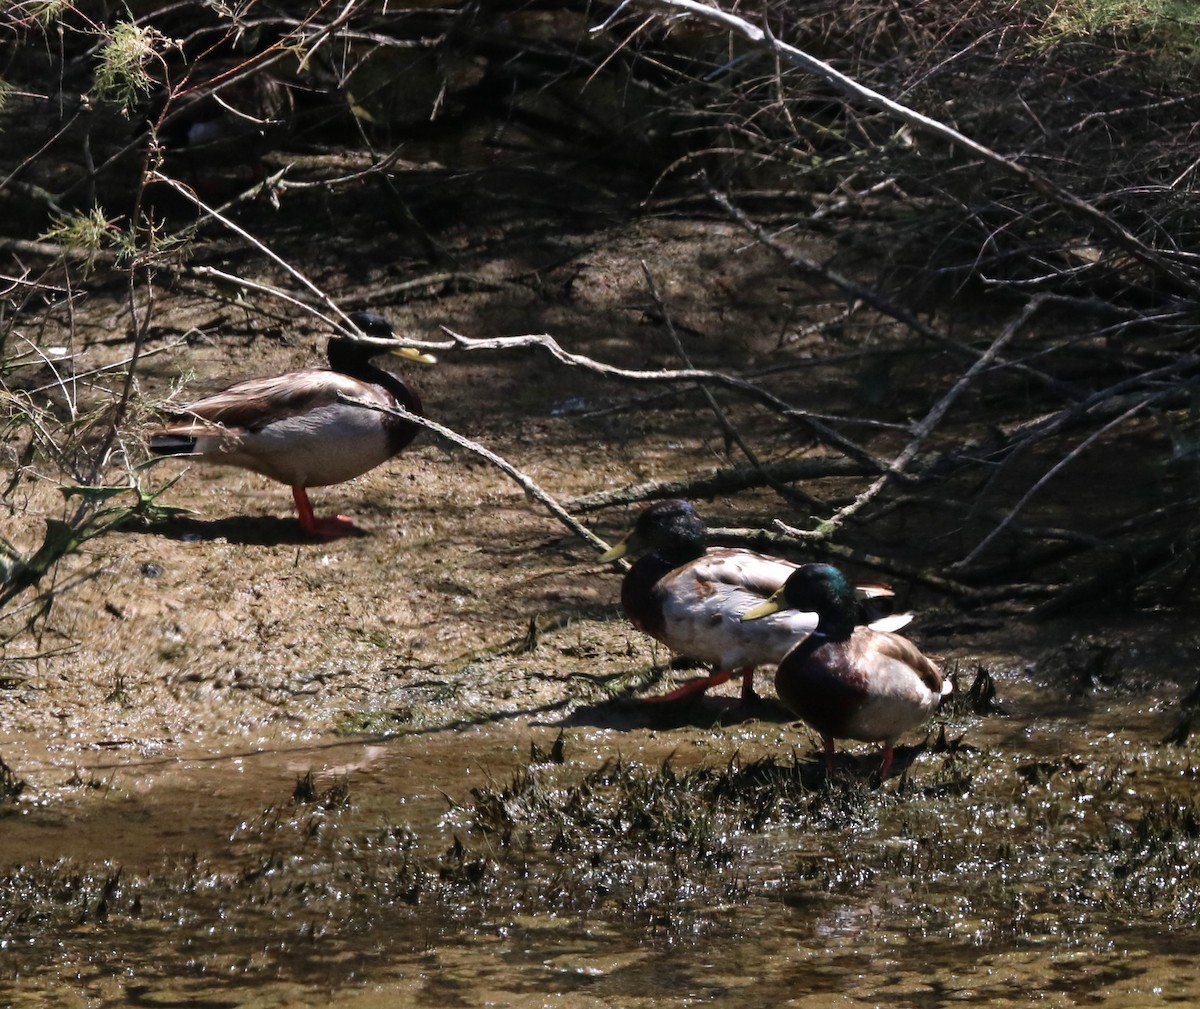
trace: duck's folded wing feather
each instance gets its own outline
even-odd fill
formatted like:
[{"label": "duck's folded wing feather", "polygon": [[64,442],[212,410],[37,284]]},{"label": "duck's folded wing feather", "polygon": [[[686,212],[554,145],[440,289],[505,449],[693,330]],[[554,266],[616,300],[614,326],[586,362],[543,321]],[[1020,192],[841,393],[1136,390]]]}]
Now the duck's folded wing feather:
[{"label": "duck's folded wing feather", "polygon": [[747,591],[743,586],[713,581],[702,581],[686,575],[665,585],[659,584],[662,619],[657,636],[674,651],[716,665],[723,670],[778,663],[793,646],[816,627],[817,615],[796,610],[781,610],[760,620],[742,622],[741,615],[762,601],[761,595]]},{"label": "duck's folded wing feather", "polygon": [[310,369],[273,377],[247,380],[195,402],[179,413],[176,423],[165,430],[181,431],[190,419],[192,426],[220,425],[226,428],[250,431],[259,430],[271,423],[337,403],[340,396],[377,401],[389,398],[382,389],[357,379],[328,370]]},{"label": "duck's folded wing feather", "polygon": [[696,579],[739,588],[753,595],[766,599],[779,589],[798,565],[791,562],[745,550],[730,548],[712,548],[702,557],[688,565]]},{"label": "duck's folded wing feather", "polygon": [[870,635],[870,648],[887,658],[901,663],[910,668],[933,693],[940,694],[946,692],[942,673],[938,665],[922,653],[918,647],[906,638],[892,633],[878,633]]},{"label": "duck's folded wing feather", "polygon": [[910,612],[895,614],[890,614],[869,620],[868,625],[872,630],[891,632],[897,631],[908,625],[914,619],[914,615]]}]

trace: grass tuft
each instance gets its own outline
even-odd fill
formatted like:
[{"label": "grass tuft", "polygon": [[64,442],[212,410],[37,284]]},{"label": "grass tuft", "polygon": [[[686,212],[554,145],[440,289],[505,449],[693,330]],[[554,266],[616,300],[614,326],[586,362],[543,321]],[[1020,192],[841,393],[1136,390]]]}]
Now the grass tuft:
[{"label": "grass tuft", "polygon": [[0,803],[9,803],[17,801],[28,785],[23,779],[18,778],[15,771],[0,757]]},{"label": "grass tuft", "polygon": [[314,805],[325,810],[333,810],[343,808],[349,805],[349,779],[343,776],[323,791],[318,792],[312,770],[308,770],[304,776],[298,778],[292,794],[292,802],[296,805]]}]

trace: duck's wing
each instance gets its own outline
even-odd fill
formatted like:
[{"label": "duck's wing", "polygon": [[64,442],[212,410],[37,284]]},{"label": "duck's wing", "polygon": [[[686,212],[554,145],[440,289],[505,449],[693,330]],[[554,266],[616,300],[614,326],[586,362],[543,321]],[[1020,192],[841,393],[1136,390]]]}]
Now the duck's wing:
[{"label": "duck's wing", "polygon": [[909,640],[897,634],[884,632],[873,632],[856,639],[861,640],[875,656],[867,661],[884,660],[902,664],[918,677],[927,689],[932,693],[939,696],[949,692],[951,686],[950,681],[944,678],[938,665]]},{"label": "duck's wing", "polygon": [[873,630],[887,632],[896,632],[909,624],[914,618],[914,614],[910,612],[896,614],[887,614],[874,619],[868,618],[868,626]]},{"label": "duck's wing", "polygon": [[[800,564],[746,550],[731,548],[712,548],[703,557],[684,567],[700,582],[724,586],[756,598],[748,603],[748,607],[769,599]],[[863,621],[875,630],[893,632],[900,630],[914,619],[911,612],[896,614],[892,612],[896,594],[889,585],[882,583],[863,583],[855,586],[855,592],[862,609]],[[815,626],[815,619],[809,614],[803,614],[797,622],[807,627]]]},{"label": "duck's wing", "polygon": [[688,570],[690,576],[699,583],[725,586],[764,600],[768,598],[779,589],[798,565],[786,560],[736,548],[711,548],[701,557],[678,570]]},{"label": "duck's wing", "polygon": [[164,428],[160,433],[183,434],[219,425],[223,428],[254,432],[268,425],[336,404],[342,396],[391,405],[389,395],[377,386],[330,370],[308,369],[273,377],[247,380],[191,404],[178,413],[175,423]]},{"label": "duck's wing", "polygon": [[781,586],[796,564],[742,550],[715,549],[662,577],[654,588],[661,609],[662,621],[656,636],[675,652],[715,664],[722,670],[777,663],[789,649],[817,626],[816,614],[784,609],[760,621],[742,622],[741,615],[764,600]]},{"label": "duck's wing", "polygon": [[897,614],[893,612],[896,600],[894,592],[890,586],[884,583],[860,583],[855,585],[855,595],[859,610],[858,622],[865,624],[874,630],[892,632],[898,631],[912,621],[913,617],[911,613]]}]

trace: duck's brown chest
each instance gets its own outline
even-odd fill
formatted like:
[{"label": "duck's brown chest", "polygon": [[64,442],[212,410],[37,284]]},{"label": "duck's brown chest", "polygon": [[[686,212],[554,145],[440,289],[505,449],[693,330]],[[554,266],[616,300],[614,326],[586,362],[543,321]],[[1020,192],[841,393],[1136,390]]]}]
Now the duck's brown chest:
[{"label": "duck's brown chest", "polygon": [[801,718],[824,736],[843,737],[868,696],[868,684],[862,673],[857,669],[847,643],[823,641],[814,634],[792,650],[778,666],[775,679],[777,693],[781,700]]}]

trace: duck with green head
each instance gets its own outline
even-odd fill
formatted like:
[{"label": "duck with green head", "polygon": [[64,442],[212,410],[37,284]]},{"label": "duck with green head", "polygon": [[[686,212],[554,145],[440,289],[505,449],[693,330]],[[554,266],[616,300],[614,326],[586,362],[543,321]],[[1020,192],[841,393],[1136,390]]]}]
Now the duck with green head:
[{"label": "duck with green head", "polygon": [[[422,416],[421,399],[401,378],[371,363],[374,357],[388,353],[425,364],[435,360],[411,347],[386,347],[345,334],[330,337],[327,350],[329,367],[298,370],[277,376],[243,381],[177,411],[171,423],[149,434],[149,449],[155,455],[184,456],[248,469],[290,486],[302,528],[309,535],[329,539],[359,532],[353,522],[344,516],[315,518],[306,488],[344,482],[369,471],[397,454],[416,437],[418,426],[401,417],[348,403],[347,397],[390,410],[401,409]],[[388,320],[372,313],[358,312],[348,317],[363,334],[384,339],[394,335]]]},{"label": "duck with green head", "polygon": [[[777,663],[795,644],[817,627],[816,613],[787,610],[751,624],[742,622],[742,614],[764,602],[783,585],[797,564],[740,548],[707,547],[706,526],[694,507],[687,501],[674,499],[657,502],[641,512],[631,534],[601,557],[602,561],[614,561],[629,552],[641,554],[626,574],[621,589],[621,605],[632,624],[678,654],[713,665],[717,671],[649,701],[671,701],[701,692],[730,679],[737,672],[742,676],[742,701],[754,700],[753,676],[756,666]],[[911,614],[889,616],[893,594],[885,585],[864,585],[851,590],[875,625],[895,629],[909,622]]]},{"label": "duck with green head", "polygon": [[808,564],[797,568],[770,599],[745,613],[742,619],[751,624],[760,619],[773,619],[781,612],[816,612],[817,626],[779,661],[775,681],[778,696],[822,737],[828,767],[832,770],[835,738],[884,743],[881,777],[889,775],[897,737],[926,721],[953,687],[936,665],[908,640],[895,633],[863,626],[858,621],[855,591],[840,570],[828,564]]}]

